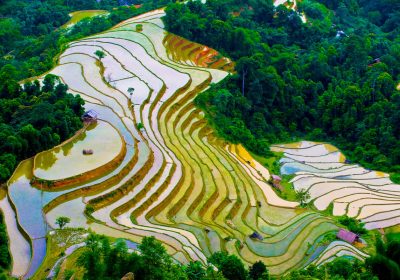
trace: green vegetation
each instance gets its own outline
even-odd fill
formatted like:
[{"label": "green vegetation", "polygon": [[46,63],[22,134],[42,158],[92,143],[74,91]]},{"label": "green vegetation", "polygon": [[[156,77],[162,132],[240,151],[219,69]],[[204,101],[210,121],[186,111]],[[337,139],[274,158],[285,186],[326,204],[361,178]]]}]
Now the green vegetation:
[{"label": "green vegetation", "polygon": [[[230,255],[224,252],[216,252],[208,258],[208,265],[204,266],[198,261],[183,265],[178,264],[167,254],[165,249],[160,242],[153,237],[144,237],[138,248],[140,253],[135,252],[129,253],[125,242],[121,241],[111,244],[108,238],[94,234],[90,234],[86,241],[87,245],[78,260],[77,265],[85,269],[84,279],[119,279],[131,271],[137,279],[156,279],[207,280],[211,279],[220,280],[260,280],[277,279],[270,276],[267,268],[264,263],[260,261],[256,262],[247,269],[242,261],[234,255]],[[357,260],[351,260],[344,258],[339,258],[332,262],[319,266],[310,265],[306,269],[294,271],[286,275],[279,278],[284,280],[313,279],[378,279],[370,273],[370,267]]]},{"label": "green vegetation", "polygon": [[281,279],[287,280],[312,279],[335,279],[339,280],[350,279],[377,280],[379,279],[370,272],[370,268],[365,266],[365,264],[357,260],[351,261],[345,258],[338,258],[333,261],[323,265],[317,267],[313,265],[309,266],[305,269],[297,271],[293,271]]},{"label": "green vegetation", "polygon": [[[140,254],[135,253],[129,253],[125,242],[119,241],[114,245],[111,246],[108,238],[92,234],[87,237],[85,250],[78,260],[78,265],[82,266],[85,270],[84,279],[119,279],[129,272],[133,272],[136,279],[157,280],[168,279],[188,279],[184,267],[174,262],[160,242],[153,237],[144,237],[141,244],[139,246]],[[205,271],[203,267],[197,263],[191,263],[186,270],[189,275],[208,275],[205,277],[215,276],[219,275],[210,267]],[[223,279],[221,275],[219,278],[191,278],[194,279]]]},{"label": "green vegetation", "polygon": [[[283,156],[283,152],[274,152],[268,153],[265,157],[255,153],[251,152],[251,156],[261,164],[268,169],[269,173],[277,175],[280,174],[280,165],[279,161]],[[294,175],[281,175],[280,176],[282,180],[280,183],[281,189],[273,188],[275,192],[276,192],[283,198],[290,201],[297,201],[296,192],[293,187],[293,184],[290,182]],[[268,182],[273,185],[272,179]]]},{"label": "green vegetation", "polygon": [[70,224],[70,218],[63,216],[61,216],[57,218],[55,223],[59,226],[60,229],[64,228],[64,226],[66,226],[69,222]]},{"label": "green vegetation", "polygon": [[252,157],[256,160],[261,164],[267,168],[271,174],[280,174],[280,169],[279,160],[283,157],[283,153],[273,152],[272,152],[270,156],[267,157],[263,157],[259,155],[254,153],[250,153]]},{"label": "green vegetation", "polygon": [[[54,194],[54,202],[47,209],[83,196],[91,197],[85,209],[86,214],[94,213],[91,227],[100,232],[134,238],[138,235],[157,234],[177,259],[197,259],[192,252],[201,258],[208,256],[207,265],[197,262],[181,265],[175,262],[162,245],[152,237],[145,237],[139,247],[141,253],[131,253],[124,242],[113,243],[106,237],[90,235],[84,248],[79,249],[79,260],[76,266],[62,264],[59,277],[78,279],[118,279],[132,271],[137,279],[269,279],[273,275],[279,275],[297,267],[303,267],[320,244],[331,241],[337,226],[330,220],[316,213],[309,213],[300,209],[285,209],[268,205],[265,193],[248,174],[246,163],[240,166],[221,143],[207,144],[219,141],[204,124],[198,111],[193,105],[194,90],[208,86],[208,82],[219,78],[209,77],[206,70],[192,70],[166,63],[165,67],[176,67],[175,76],[184,76],[181,70],[190,74],[192,84],[184,86],[177,81],[173,98],[158,99],[174,84],[158,72],[162,68],[149,69],[164,86],[151,93],[152,98],[169,102],[141,112],[140,119],[151,120],[157,115],[161,122],[150,122],[148,145],[135,145],[135,153],[130,153],[120,171],[89,185],[67,186],[68,192]],[[307,67],[291,60],[292,51],[303,50],[312,53],[317,43],[303,42],[301,25],[287,26],[288,16],[298,17],[280,7],[275,17],[270,12],[272,2],[256,1],[247,12],[239,1],[225,3],[239,8],[232,17],[218,19],[215,24],[232,21],[233,32],[215,32],[227,37],[228,43],[239,42],[246,47],[219,46],[237,60],[238,73],[227,79],[224,84],[213,88],[196,102],[204,108],[210,108],[207,116],[219,125],[221,134],[232,141],[243,142],[269,159],[264,163],[278,169],[276,162],[279,156],[268,152],[269,143],[290,137],[328,135],[325,127],[314,127],[318,113],[313,113],[324,89],[332,84],[332,80],[348,73],[339,69],[340,61],[333,65],[338,68],[325,82],[306,74]],[[15,119],[26,120],[30,126],[28,132],[37,129],[31,123],[39,119],[41,124],[57,130],[57,124],[47,112],[62,105],[58,97],[67,96],[65,87],[52,75],[46,77],[42,87],[36,82],[30,83],[18,91],[22,96],[18,109],[30,108],[19,114],[12,113],[11,126]],[[341,259],[340,262],[317,268],[313,267],[286,275],[282,279],[320,278],[345,279],[372,279],[368,266]],[[87,74],[87,83],[99,89],[87,95],[89,102],[94,98],[106,107],[116,109],[116,124],[121,120],[128,133],[133,131],[134,116],[129,115],[129,105],[122,92],[103,85],[100,77],[95,73],[96,80]],[[122,50],[124,45],[118,33],[126,35],[125,40],[135,41],[149,52],[153,44],[160,57],[154,60],[167,61],[166,53],[157,51],[165,32],[152,23],[143,23],[143,34],[134,33],[134,23],[124,31],[113,33],[121,45],[110,49],[98,41],[96,49],[90,48],[90,56],[99,47],[114,57],[113,51]],[[127,7],[111,11],[110,16],[85,20],[77,24],[67,33],[61,32],[54,50],[61,51],[66,42],[94,32],[102,31],[113,23],[113,15],[133,16],[138,10]],[[46,259],[40,269],[41,280],[51,268],[54,260],[65,255],[64,248],[54,249],[50,236]],[[143,52],[140,59],[144,62],[131,68],[130,62],[123,65],[151,88],[159,84],[142,74],[146,59],[152,59]],[[298,39],[269,45],[268,32],[294,33],[295,28],[300,29]],[[301,8],[317,17],[319,9],[329,15],[329,10],[312,2],[303,1]],[[77,75],[85,74],[78,66],[94,70],[94,60],[82,61],[76,55]],[[49,146],[61,141],[60,133],[50,131]],[[70,215],[73,220],[86,226],[80,209]],[[114,223],[122,223],[118,216],[125,214],[124,223],[130,230],[118,230]],[[247,238],[254,230],[265,238],[263,242]],[[248,269],[240,258],[253,262],[262,258],[269,267],[258,261]],[[217,2],[209,1],[211,16],[219,12]],[[68,217],[58,217],[56,223],[62,229],[69,221]],[[7,79],[3,88],[9,98],[13,84]],[[129,217],[135,224],[144,222],[142,216],[149,222],[140,230],[129,222]],[[28,143],[41,140],[40,134],[31,132]],[[29,115],[35,106],[50,98],[49,106],[43,106]],[[25,222],[28,235],[33,237],[33,227],[20,218],[21,226]],[[201,4],[188,3],[189,8],[201,13]],[[121,53],[112,63],[121,62],[130,55]],[[73,104],[64,104],[63,109],[70,110],[78,117]],[[309,196],[304,191],[298,198],[304,205]],[[304,64],[309,57],[299,51],[297,56]],[[18,59],[10,58],[13,62],[2,67],[18,66]],[[204,252],[197,252],[194,235]],[[210,254],[223,248],[238,256],[220,252]],[[193,25],[191,18],[186,18],[187,22],[181,22],[183,26]],[[178,161],[182,164],[182,173],[175,172]],[[34,199],[38,198],[43,196],[43,191],[36,190]],[[171,166],[165,163],[167,153],[173,161]],[[267,33],[257,36],[263,31],[257,29],[256,24],[266,29]],[[39,92],[35,98],[28,98],[30,91]],[[76,108],[81,112],[82,101],[77,100]],[[336,44],[322,40],[325,47]],[[74,78],[67,82],[75,89]],[[35,204],[33,209],[41,210],[42,205]],[[282,22],[268,25],[281,17]],[[282,53],[288,56],[286,61],[280,57]],[[299,68],[290,72],[291,64]],[[104,57],[104,52],[99,51],[98,58]],[[296,216],[300,211],[305,213],[302,217]],[[183,230],[168,230],[172,226]],[[26,74],[15,71],[15,76]],[[347,226],[358,226],[350,221]],[[109,35],[103,33],[98,40]],[[252,19],[252,12],[259,15]],[[311,29],[319,26],[316,21]],[[199,19],[208,17],[203,13]],[[144,125],[137,123],[139,129]],[[128,50],[132,44],[126,44]],[[17,125],[15,135],[19,133]],[[296,116],[303,111],[303,116]]]},{"label": "green vegetation", "polygon": [[61,83],[57,77],[53,75],[47,75],[43,81],[43,86],[41,86],[39,81],[29,82],[21,87],[15,79],[17,70],[12,65],[7,65],[0,70],[0,146],[0,181],[4,181],[8,179],[19,161],[32,156],[41,151],[52,147],[71,137],[82,125],[80,118],[84,111],[83,107],[84,101],[78,96],[67,93],[68,88],[65,84]]},{"label": "green vegetation", "polygon": [[96,50],[94,54],[98,57],[99,60],[103,59],[106,55],[103,51],[99,50]]},{"label": "green vegetation", "polygon": [[385,244],[380,237],[377,237],[376,242],[376,255],[371,257],[366,260],[366,266],[370,267],[371,271],[381,279],[387,279],[389,280],[400,279],[400,241],[397,239],[389,239]]},{"label": "green vegetation", "polygon": [[299,201],[301,207],[306,207],[307,205],[308,200],[311,198],[309,191],[305,189],[301,189],[301,190],[296,191],[296,200]]},{"label": "green vegetation", "polygon": [[[268,269],[263,262],[259,261],[255,263],[247,269],[240,259],[224,252],[216,252],[208,258],[208,265],[204,266],[198,261],[183,265],[174,262],[160,242],[153,237],[144,237],[138,248],[140,253],[135,252],[129,253],[124,241],[119,241],[111,245],[109,239],[103,236],[90,234],[86,241],[87,245],[78,260],[77,265],[84,268],[84,279],[119,279],[129,272],[133,273],[136,279],[178,279],[199,280],[203,279],[256,280],[281,279],[285,280],[312,279],[379,279],[371,273],[375,266],[372,262],[374,257],[370,258],[368,265],[356,260],[343,258],[339,258],[329,263],[318,266],[310,265],[305,269],[297,270],[278,278],[269,276]],[[385,250],[393,258],[398,257],[393,249],[400,244],[390,243]],[[393,278],[378,278],[382,279],[395,279]]]},{"label": "green vegetation", "polygon": [[391,175],[390,173],[390,178],[394,183],[399,184],[400,184],[400,173],[392,173]]},{"label": "green vegetation", "polygon": [[196,98],[196,104],[207,112],[207,117],[222,137],[235,143],[243,143],[251,150],[262,155],[268,155],[268,145],[277,142],[287,142],[299,137],[316,140],[331,141],[341,148],[351,159],[365,166],[385,171],[398,172],[400,161],[400,93],[395,88],[400,76],[400,43],[399,39],[400,19],[400,4],[395,1],[374,1],[370,0],[348,1],[300,1],[299,10],[305,12],[308,22],[303,24],[297,12],[288,9],[282,5],[274,8],[272,1],[253,0],[246,2],[227,0],[223,1],[207,1],[204,5],[197,1],[190,2],[186,5],[170,4],[166,10],[167,14],[164,20],[167,29],[179,35],[212,47],[231,57],[236,63],[236,73]]},{"label": "green vegetation", "polygon": [[[85,234],[88,232],[84,230],[79,228],[65,228],[56,230],[51,234],[47,234],[47,249],[46,256],[42,264],[35,273],[32,279],[44,279],[48,276],[49,272],[53,267],[59,258],[66,256],[66,250],[70,247],[83,242],[86,240]],[[72,268],[67,265],[64,271],[59,265],[56,270],[59,271],[57,276],[63,274],[65,278],[68,274],[67,269],[71,269],[74,268],[75,271],[75,277],[77,277],[77,272],[81,273],[81,270],[75,269],[75,264]],[[80,248],[68,257],[68,262],[71,261],[76,261],[76,253],[79,253],[84,249]],[[74,279],[82,279],[80,276],[79,277]],[[55,279],[64,279],[59,277]]]},{"label": "green vegetation", "polygon": [[136,27],[135,26],[137,32],[139,32],[143,31],[143,25],[141,24],[137,24]]},{"label": "green vegetation", "polygon": [[[53,67],[57,57],[64,47],[66,43],[92,34],[101,32],[126,19],[158,7],[168,4],[171,0],[144,0],[142,6],[138,9],[133,6],[125,6],[125,4],[132,4],[133,1],[104,0],[100,1],[92,0],[87,1],[77,0],[52,0],[48,1],[32,0],[26,0],[20,1],[11,0],[7,1],[0,1],[0,12],[2,16],[0,20],[0,69],[10,64],[19,70],[14,73],[14,79],[17,80],[40,75]],[[69,13],[78,10],[99,10],[97,9],[107,10],[109,14],[101,17],[85,18],[69,29],[59,28],[69,20]]]},{"label": "green vegetation", "polygon": [[4,277],[2,273],[3,270],[7,270],[11,264],[11,260],[8,245],[9,245],[8,240],[7,234],[6,227],[4,220],[3,212],[0,211],[0,279],[3,279]]},{"label": "green vegetation", "polygon": [[139,122],[139,124],[138,122],[136,126],[138,130],[140,130],[144,129],[144,127],[143,123]]},{"label": "green vegetation", "polygon": [[338,218],[339,223],[343,225],[349,229],[350,231],[360,235],[367,233],[367,231],[364,227],[364,224],[353,218],[346,216],[342,216]]},{"label": "green vegetation", "polygon": [[127,91],[128,92],[130,96],[132,96],[135,90],[134,88],[130,87],[129,87]]}]

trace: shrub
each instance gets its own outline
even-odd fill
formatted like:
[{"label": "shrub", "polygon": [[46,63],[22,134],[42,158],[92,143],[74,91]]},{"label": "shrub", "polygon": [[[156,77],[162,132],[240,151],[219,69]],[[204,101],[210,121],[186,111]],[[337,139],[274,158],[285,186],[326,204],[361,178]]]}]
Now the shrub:
[{"label": "shrub", "polygon": [[143,25],[141,24],[137,24],[136,27],[136,31],[139,32],[143,31]]},{"label": "shrub", "polygon": [[368,231],[364,228],[364,223],[362,223],[355,219],[347,216],[342,216],[338,218],[339,223],[340,223],[345,226],[351,231],[357,234],[362,235],[360,234],[364,234]]}]

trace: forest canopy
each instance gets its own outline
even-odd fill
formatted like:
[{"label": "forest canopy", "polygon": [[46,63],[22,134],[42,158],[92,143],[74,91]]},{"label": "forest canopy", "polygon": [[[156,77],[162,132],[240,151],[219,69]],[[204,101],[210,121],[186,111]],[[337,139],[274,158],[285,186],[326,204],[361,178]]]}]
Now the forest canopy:
[{"label": "forest canopy", "polygon": [[[92,0],[50,0],[46,1],[36,0],[0,0],[0,69],[7,65],[12,65],[18,69],[15,75],[17,80],[40,75],[53,67],[58,56],[66,43],[93,34],[103,31],[124,20],[158,7],[168,4],[171,0],[150,0],[134,1],[137,4],[142,4],[140,9],[126,4],[132,4],[133,0],[104,0],[100,1]],[[60,28],[70,19],[69,13],[78,10],[85,10],[88,9],[104,9],[109,11],[108,16],[104,16],[84,19],[69,29]]]},{"label": "forest canopy", "polygon": [[[209,256],[205,265],[198,261],[192,261],[185,265],[180,264],[169,255],[163,245],[152,236],[143,238],[137,252],[129,252],[125,242],[121,239],[112,245],[107,237],[91,234],[87,237],[85,250],[78,259],[76,268],[80,267],[84,269],[83,279],[87,280],[108,279],[119,279],[128,273],[133,273],[134,279],[143,280],[168,280],[172,279],[187,280],[261,280],[278,279],[269,275],[268,269],[262,261],[258,261],[248,267],[236,255],[230,255],[225,252],[216,252]],[[279,279],[286,280],[311,279],[361,279],[378,280],[371,271],[378,262],[371,258],[371,266],[366,266],[356,259],[339,258],[333,261],[318,267],[311,265],[304,269],[291,272],[279,277]],[[397,242],[391,252],[398,247]]]},{"label": "forest canopy", "polygon": [[[199,95],[196,101],[199,106],[207,111],[208,118],[222,136],[235,143],[239,141],[252,150],[267,155],[270,143],[293,141],[299,138],[332,142],[340,147],[351,159],[371,168],[400,173],[400,91],[395,90],[400,77],[400,2],[392,0],[377,1],[369,0],[314,1],[306,0],[299,2],[298,11],[294,11],[282,5],[274,7],[272,0],[225,0],[221,1],[211,0],[203,4],[199,1],[191,1],[184,5],[177,3],[168,5],[164,19],[167,30],[214,48],[236,61],[236,72],[222,83]],[[304,13],[307,20],[303,22],[300,13]]]}]

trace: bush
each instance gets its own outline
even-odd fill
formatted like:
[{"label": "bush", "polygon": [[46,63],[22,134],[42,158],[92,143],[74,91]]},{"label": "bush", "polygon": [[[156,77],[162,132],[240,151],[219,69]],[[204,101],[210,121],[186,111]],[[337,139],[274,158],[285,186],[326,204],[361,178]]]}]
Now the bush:
[{"label": "bush", "polygon": [[143,31],[143,25],[141,24],[137,24],[136,27],[136,31],[139,32]]},{"label": "bush", "polygon": [[74,270],[70,270],[66,269],[64,272],[64,278],[65,280],[69,280],[73,275],[74,274]]},{"label": "bush", "polygon": [[347,216],[342,216],[338,218],[339,223],[340,223],[349,229],[350,231],[360,235],[364,234],[368,231],[364,228],[364,223],[362,223],[355,219]]},{"label": "bush", "polygon": [[11,259],[8,246],[8,240],[5,223],[4,225],[3,213],[0,210],[0,268],[8,269],[11,263]]},{"label": "bush", "polygon": [[390,175],[390,179],[391,179],[393,183],[400,184],[400,173],[393,173],[391,174]]}]

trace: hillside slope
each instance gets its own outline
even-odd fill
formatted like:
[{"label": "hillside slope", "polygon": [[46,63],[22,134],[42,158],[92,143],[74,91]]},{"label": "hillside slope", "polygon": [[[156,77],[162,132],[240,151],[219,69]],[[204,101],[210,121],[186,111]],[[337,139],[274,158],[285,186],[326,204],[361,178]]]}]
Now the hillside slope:
[{"label": "hillside slope", "polygon": [[[152,235],[164,243],[169,253],[182,262],[197,260],[205,263],[207,256],[216,251],[225,250],[240,257],[247,264],[260,260],[264,261],[272,275],[278,275],[316,260],[328,243],[323,237],[339,228],[334,222],[321,214],[296,208],[297,204],[279,198],[268,183],[270,173],[241,147],[227,143],[216,137],[213,131],[206,123],[203,112],[194,106],[193,99],[212,83],[217,83],[226,77],[234,64],[213,50],[165,32],[160,18],[164,15],[163,10],[156,10],[124,22],[105,32],[71,43],[59,59],[58,65],[51,72],[69,86],[70,92],[81,95],[86,102],[86,110],[96,110],[99,120],[109,124],[121,135],[122,147],[118,156],[112,158],[105,169],[93,169],[74,176],[67,176],[77,162],[76,156],[69,161],[66,152],[64,175],[50,180],[41,177],[32,158],[21,164],[8,184],[8,197],[16,212],[20,228],[9,227],[10,236],[26,236],[31,245],[11,243],[11,250],[14,257],[13,275],[31,277],[43,261],[46,253],[46,234],[54,227],[57,216],[68,216],[71,220],[69,226],[88,228],[97,233],[139,242],[142,236]],[[353,247],[334,242],[329,249],[336,248],[334,253],[364,258],[364,254]],[[107,149],[106,145],[99,147],[87,140],[87,148],[93,148],[95,157],[98,149]],[[94,53],[100,49],[106,56],[100,60]],[[255,232],[259,233],[263,240],[248,237]],[[25,253],[30,247],[34,256]]]}]

